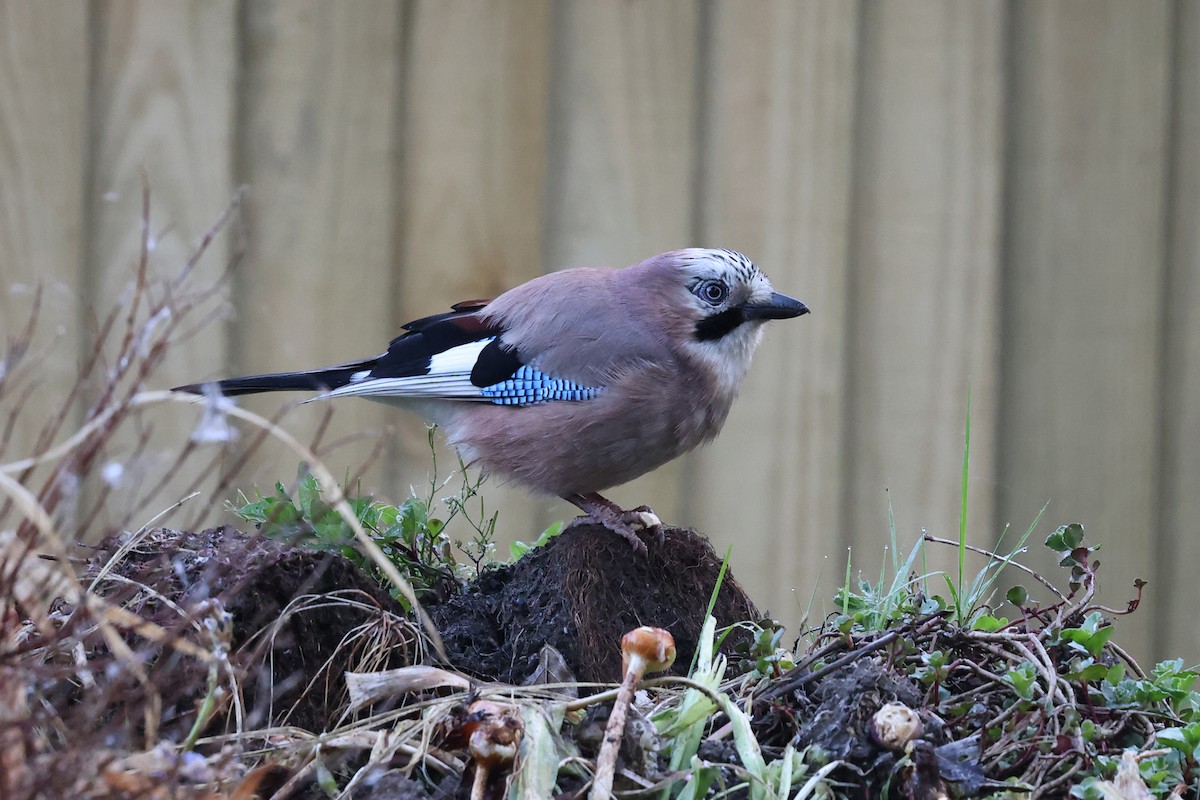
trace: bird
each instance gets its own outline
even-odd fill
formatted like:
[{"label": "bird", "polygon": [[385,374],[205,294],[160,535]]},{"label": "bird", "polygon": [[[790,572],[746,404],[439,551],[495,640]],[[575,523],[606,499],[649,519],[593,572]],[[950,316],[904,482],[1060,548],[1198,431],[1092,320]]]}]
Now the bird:
[{"label": "bird", "polygon": [[661,522],[648,505],[626,511],[600,493],[648,472],[712,440],[722,428],[768,322],[808,314],[805,303],[775,291],[766,275],[746,256],[733,250],[689,248],[662,253],[625,268],[578,267],[542,274],[489,300],[457,302],[449,311],[408,322],[382,355],[320,369],[246,376],[176,387],[175,391],[233,396],[264,392],[307,390],[321,392],[315,399],[362,397],[395,405],[421,415],[441,429],[466,463],[542,494],[560,497],[585,512],[571,524],[595,522],[627,539],[636,551],[646,552],[638,531],[662,533]]}]

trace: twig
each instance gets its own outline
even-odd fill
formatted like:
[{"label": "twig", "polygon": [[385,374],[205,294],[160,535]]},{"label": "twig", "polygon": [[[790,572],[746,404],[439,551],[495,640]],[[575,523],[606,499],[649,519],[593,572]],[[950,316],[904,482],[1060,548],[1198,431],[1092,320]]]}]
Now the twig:
[{"label": "twig", "polygon": [[[1006,561],[1006,565],[1014,567],[1028,574],[1040,583],[1063,601],[1067,602],[1067,597],[1048,580],[1032,569],[1016,561],[982,547],[964,543],[963,548],[999,561]],[[922,538],[929,542],[957,547],[959,546],[959,542],[931,535],[927,533]]]},{"label": "twig", "polygon": [[929,625],[944,618],[949,612],[944,609],[932,613],[910,624],[886,633],[870,643],[856,648],[817,671],[790,677],[798,668],[794,668],[775,685],[763,692],[756,700],[764,703],[797,690],[847,665],[856,661],[910,633],[915,637],[922,635]]}]

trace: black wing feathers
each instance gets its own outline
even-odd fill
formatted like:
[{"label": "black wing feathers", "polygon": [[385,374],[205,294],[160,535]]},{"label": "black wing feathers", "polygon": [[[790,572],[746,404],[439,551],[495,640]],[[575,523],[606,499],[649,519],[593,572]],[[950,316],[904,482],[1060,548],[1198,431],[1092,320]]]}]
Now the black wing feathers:
[{"label": "black wing feathers", "polygon": [[420,376],[429,373],[431,360],[434,356],[456,347],[499,335],[502,331],[498,326],[488,325],[475,313],[452,312],[418,320],[405,326],[410,331],[391,341],[387,353],[377,359],[371,373],[371,378],[386,378]]},{"label": "black wing feathers", "polygon": [[484,347],[477,358],[471,373],[471,380],[472,384],[481,388],[495,384],[512,377],[523,364],[517,352],[502,344],[500,339],[496,338]]},{"label": "black wing feathers", "polygon": [[425,317],[403,324],[402,329],[409,332],[422,330],[434,324],[445,321],[470,317],[475,317],[477,312],[486,306],[489,301],[483,300],[474,300],[454,304],[451,311]]}]

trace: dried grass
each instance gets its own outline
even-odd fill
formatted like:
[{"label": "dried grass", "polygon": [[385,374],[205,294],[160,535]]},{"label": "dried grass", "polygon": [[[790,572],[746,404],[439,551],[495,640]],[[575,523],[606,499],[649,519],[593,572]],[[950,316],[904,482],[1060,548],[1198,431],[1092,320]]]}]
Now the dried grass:
[{"label": "dried grass", "polygon": [[[91,324],[95,340],[73,384],[39,430],[31,455],[6,451],[12,432],[22,427],[39,388],[36,338],[42,305],[36,292],[25,324],[10,342],[0,370],[0,458],[0,554],[0,795],[5,798],[139,796],[249,797],[263,776],[252,771],[258,756],[243,757],[243,744],[192,748],[209,722],[220,718],[236,743],[247,737],[239,674],[231,665],[229,618],[216,599],[182,607],[150,586],[123,578],[119,565],[138,547],[153,546],[158,518],[177,512],[205,487],[214,487],[210,497],[223,497],[253,453],[270,436],[301,459],[380,568],[419,610],[411,589],[362,528],[315,450],[270,420],[212,398],[197,398],[147,389],[172,349],[220,319],[228,277],[241,260],[241,249],[235,246],[217,282],[196,288],[195,268],[221,234],[235,228],[245,191],[239,191],[172,278],[161,280],[150,276],[150,191],[143,189],[142,244],[127,299]],[[155,427],[142,418],[149,409],[176,404],[201,405],[200,423],[166,468],[142,486],[133,501],[113,509],[103,480],[91,497],[81,490],[82,481],[108,462],[108,451],[119,436],[134,439],[125,457],[137,460],[150,442]],[[440,650],[436,632],[427,622],[423,638],[403,619],[379,615],[349,636],[345,644],[360,651],[359,668],[369,669],[400,640]],[[160,739],[168,715],[198,687],[180,682],[197,674],[207,676],[191,730],[183,740]],[[80,552],[73,543],[121,531],[123,544],[83,584],[79,576]],[[192,484],[152,519],[138,522],[129,517],[179,475],[193,475]],[[316,604],[364,605],[352,597],[303,598],[273,623],[272,630]],[[235,445],[227,434],[231,417],[258,431],[247,443]],[[149,605],[172,612],[174,622],[155,621],[138,612]],[[107,515],[118,521],[109,531],[93,527]]]}]

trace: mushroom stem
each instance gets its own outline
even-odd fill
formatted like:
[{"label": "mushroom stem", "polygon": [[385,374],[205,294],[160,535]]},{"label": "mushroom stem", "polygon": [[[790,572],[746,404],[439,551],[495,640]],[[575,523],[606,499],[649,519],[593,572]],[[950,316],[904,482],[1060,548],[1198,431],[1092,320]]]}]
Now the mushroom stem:
[{"label": "mushroom stem", "polygon": [[489,770],[485,764],[477,762],[470,796],[471,800],[484,800],[485,792]]},{"label": "mushroom stem", "polygon": [[657,628],[641,627],[626,634],[622,639],[623,666],[625,674],[608,720],[600,752],[597,759],[597,765],[589,800],[610,800],[618,755],[623,737],[627,713],[637,685],[647,671],[655,672],[668,669],[675,660],[675,648],[673,638],[667,630]]}]

